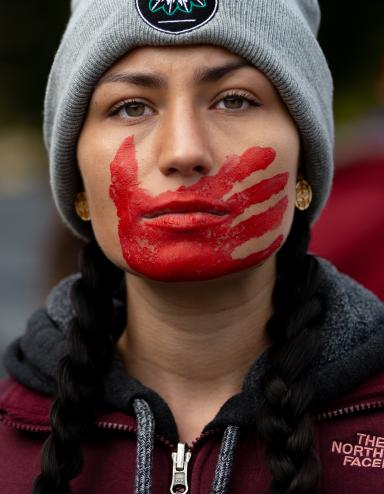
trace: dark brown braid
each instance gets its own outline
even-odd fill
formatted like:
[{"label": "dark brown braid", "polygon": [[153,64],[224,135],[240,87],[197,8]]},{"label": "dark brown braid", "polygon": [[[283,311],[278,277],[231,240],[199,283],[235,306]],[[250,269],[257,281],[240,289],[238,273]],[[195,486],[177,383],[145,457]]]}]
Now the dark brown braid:
[{"label": "dark brown braid", "polygon": [[322,304],[317,294],[318,282],[318,261],[307,253],[309,238],[309,224],[305,213],[297,211],[290,234],[278,257],[278,270],[279,276],[273,293],[275,312],[267,326],[267,332],[272,344],[268,352],[269,364],[264,382],[265,404],[259,427],[259,433],[265,444],[271,472],[273,478],[269,494],[315,494],[320,469],[313,445],[313,431],[309,412],[314,393],[314,387],[311,380],[309,368],[317,354],[319,343],[319,337],[315,327],[321,316]]},{"label": "dark brown braid", "polygon": [[80,444],[90,438],[95,418],[95,414],[103,394],[102,384],[104,375],[112,359],[114,344],[112,329],[113,312],[112,293],[122,279],[122,272],[107,260],[94,240],[84,246],[81,264],[82,277],[75,282],[72,289],[72,302],[76,316],[69,331],[68,342],[68,352],[58,365],[58,393],[51,410],[52,432],[44,446],[42,454],[42,471],[36,480],[33,489],[33,494],[66,494],[70,492],[69,481],[80,473],[83,461]]}]

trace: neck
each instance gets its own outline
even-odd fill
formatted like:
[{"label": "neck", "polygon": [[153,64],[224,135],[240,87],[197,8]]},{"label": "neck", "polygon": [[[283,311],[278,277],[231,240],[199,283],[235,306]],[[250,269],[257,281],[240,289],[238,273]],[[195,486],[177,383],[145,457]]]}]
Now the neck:
[{"label": "neck", "polygon": [[276,274],[275,259],[271,258],[258,268],[217,280],[189,283],[161,283],[128,274],[126,275],[127,293],[127,326],[118,343],[118,348],[129,374],[165,397],[171,388],[185,394],[199,391],[201,397],[208,396],[219,389],[227,395],[239,392],[244,378],[252,363],[267,347],[265,326],[272,313],[272,294]]}]

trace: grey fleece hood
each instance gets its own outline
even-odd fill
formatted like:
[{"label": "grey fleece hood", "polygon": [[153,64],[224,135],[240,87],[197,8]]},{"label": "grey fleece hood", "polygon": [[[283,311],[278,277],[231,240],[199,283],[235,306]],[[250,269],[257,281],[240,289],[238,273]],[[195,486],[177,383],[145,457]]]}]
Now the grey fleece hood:
[{"label": "grey fleece hood", "polygon": [[[319,294],[323,300],[325,312],[319,332],[321,341],[320,351],[312,369],[316,387],[316,406],[344,394],[380,370],[384,368],[384,304],[371,293],[347,276],[340,273],[327,261],[320,259],[319,273],[320,279]],[[70,292],[72,285],[79,275],[68,277],[54,288],[47,300],[46,307],[35,312],[29,320],[25,334],[10,345],[5,354],[4,363],[10,375],[30,389],[54,396],[56,390],[56,369],[58,361],[66,349],[66,336],[73,313],[70,301]],[[156,431],[176,444],[178,436],[176,425],[169,407],[158,394],[126,374],[118,356],[105,379],[105,401],[107,406],[126,413],[133,413],[133,399],[142,398],[149,404],[156,420]],[[256,422],[260,405],[260,381],[266,362],[266,354],[262,354],[253,364],[244,380],[242,392],[229,399],[222,407],[215,418],[207,427],[229,425],[247,426]],[[117,312],[124,316],[125,308],[121,301],[116,300]]]}]

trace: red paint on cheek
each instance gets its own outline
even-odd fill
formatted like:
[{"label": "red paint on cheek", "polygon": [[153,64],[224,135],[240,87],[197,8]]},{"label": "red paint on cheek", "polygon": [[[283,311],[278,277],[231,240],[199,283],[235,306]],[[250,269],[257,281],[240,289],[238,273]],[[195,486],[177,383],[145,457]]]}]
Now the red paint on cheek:
[{"label": "red paint on cheek", "polygon": [[[282,244],[283,236],[279,234],[267,248],[252,254],[243,259],[234,259],[232,256],[234,249],[252,238],[258,237],[276,229],[281,225],[288,203],[287,195],[263,213],[256,214],[236,224],[236,218],[252,205],[266,201],[274,195],[284,190],[288,180],[289,173],[281,173],[260,182],[238,193],[231,195],[227,201],[222,198],[238,183],[257,170],[265,170],[275,159],[275,152],[270,148],[252,147],[241,155],[229,157],[216,175],[203,177],[192,186],[181,186],[174,192],[166,192],[154,197],[147,191],[139,187],[138,170],[133,137],[128,137],[122,144],[110,166],[111,174],[110,195],[116,206],[119,220],[118,232],[124,257],[128,265],[138,272],[153,279],[165,281],[186,281],[210,279],[245,269],[258,264],[273,254]],[[195,214],[193,208],[189,214],[159,214],[157,218],[148,219],[149,212],[173,201],[188,200],[192,203],[208,198],[221,211],[220,215],[207,213]]]}]

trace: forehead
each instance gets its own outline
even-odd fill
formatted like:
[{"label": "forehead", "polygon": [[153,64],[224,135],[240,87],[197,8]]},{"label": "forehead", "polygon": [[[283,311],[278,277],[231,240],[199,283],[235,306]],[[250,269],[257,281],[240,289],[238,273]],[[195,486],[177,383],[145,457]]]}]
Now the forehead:
[{"label": "forehead", "polygon": [[118,72],[123,69],[142,69],[162,71],[170,75],[174,71],[179,72],[181,71],[186,72],[194,70],[199,67],[206,67],[229,63],[247,63],[243,58],[223,48],[210,45],[188,45],[184,46],[139,47],[134,49],[122,57],[113,65],[108,70],[103,77],[112,73]]},{"label": "forehead", "polygon": [[181,86],[189,85],[213,84],[233,74],[240,74],[247,78],[251,77],[255,83],[272,87],[272,85],[262,72],[243,58],[223,48],[209,45],[195,45],[197,46],[157,47],[141,47],[133,50],[122,57],[104,73],[97,85],[99,87],[111,82],[130,83],[150,88],[165,88],[170,83],[181,84]]}]

